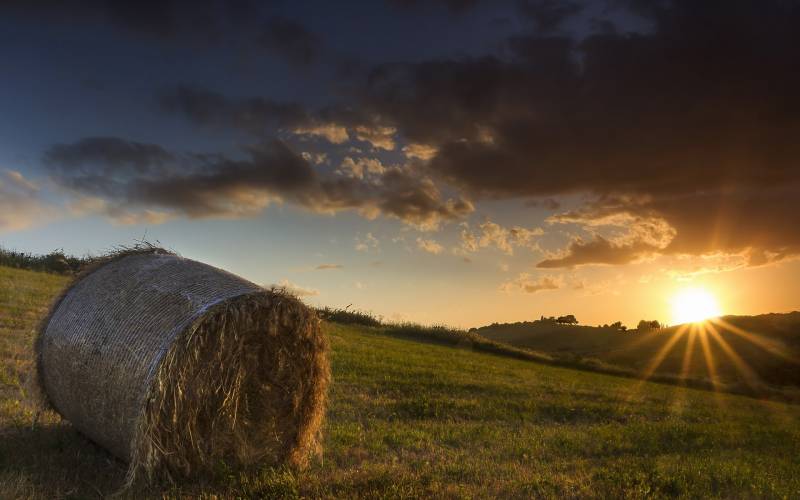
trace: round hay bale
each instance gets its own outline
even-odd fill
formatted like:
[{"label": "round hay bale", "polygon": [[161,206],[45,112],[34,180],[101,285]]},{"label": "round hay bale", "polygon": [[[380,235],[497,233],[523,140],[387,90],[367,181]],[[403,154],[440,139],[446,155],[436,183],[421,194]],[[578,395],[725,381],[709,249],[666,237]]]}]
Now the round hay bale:
[{"label": "round hay bale", "polygon": [[141,474],[191,477],[218,468],[222,462],[233,467],[288,464],[303,467],[312,454],[319,452],[319,431],[324,412],[329,373],[325,341],[315,314],[295,298],[279,290],[266,290],[228,272],[154,248],[121,253],[101,260],[81,274],[56,301],[40,327],[36,343],[36,383],[42,405],[58,412],[83,434],[129,464],[128,481]]}]

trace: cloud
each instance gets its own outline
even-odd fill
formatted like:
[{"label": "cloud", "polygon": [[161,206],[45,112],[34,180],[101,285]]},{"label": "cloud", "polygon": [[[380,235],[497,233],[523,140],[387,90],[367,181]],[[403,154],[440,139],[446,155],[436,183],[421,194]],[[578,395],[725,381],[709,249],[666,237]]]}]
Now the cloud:
[{"label": "cloud", "polygon": [[355,135],[358,140],[369,142],[374,147],[389,150],[394,150],[395,146],[395,142],[394,137],[396,133],[396,129],[393,127],[379,126],[373,126],[357,125],[355,128]]},{"label": "cloud", "polygon": [[262,45],[282,57],[291,64],[297,66],[306,66],[316,61],[321,51],[321,42],[318,36],[314,34],[297,21],[281,17],[271,17],[266,23],[259,40]]},{"label": "cloud", "polygon": [[234,128],[262,137],[266,132],[278,128],[306,127],[311,125],[312,119],[307,111],[303,106],[293,102],[282,102],[259,97],[240,99],[231,99],[220,93],[203,88],[184,84],[159,90],[155,96],[158,107],[164,112],[179,115],[198,125],[221,129]]},{"label": "cloud", "polygon": [[[52,151],[51,173],[58,184],[74,195],[74,205],[97,206],[115,220],[250,216],[275,203],[288,203],[313,212],[331,214],[350,209],[368,218],[392,217],[421,229],[436,229],[447,221],[459,221],[473,211],[473,200],[493,199],[552,200],[547,206],[554,211],[565,198],[583,200],[571,222],[566,215],[552,223],[579,225],[587,234],[544,262],[549,266],[632,262],[650,255],[747,255],[749,265],[761,265],[800,255],[800,182],[796,160],[800,155],[800,72],[794,71],[800,52],[800,9],[791,1],[714,3],[685,0],[665,2],[610,2],[599,10],[582,1],[520,0],[516,9],[528,20],[493,53],[382,63],[351,73],[336,101],[318,109],[261,97],[235,98],[188,85],[161,90],[157,98],[161,109],[206,127],[245,131],[267,144],[274,135],[295,132],[292,141],[319,137],[343,149],[365,140],[377,149],[401,150],[411,165],[388,167],[382,172],[344,168],[351,175],[327,176],[308,167],[309,160],[275,146],[253,146],[236,157],[180,155],[157,146],[105,137]],[[211,41],[216,33],[231,34],[236,45],[260,43],[302,66],[320,59],[320,38],[292,19],[265,16],[258,6],[224,2],[175,0],[170,2],[3,2],[3,18],[31,17],[56,22],[112,26],[159,40],[193,35]],[[403,0],[394,4],[417,9],[467,10],[478,2],[458,0],[431,3]],[[590,14],[600,16],[572,35],[566,28]],[[635,26],[614,26],[635,17]],[[477,247],[483,235],[473,234]]]},{"label": "cloud", "polygon": [[559,28],[566,20],[582,11],[584,6],[576,2],[561,0],[520,0],[516,3],[521,14],[533,21],[540,32],[551,32]]},{"label": "cloud", "polygon": [[376,158],[358,158],[354,160],[352,157],[346,156],[337,170],[337,172],[343,175],[359,179],[364,179],[372,174],[377,175],[381,175],[385,173],[386,169],[382,164],[380,160]]},{"label": "cloud", "polygon": [[[622,232],[609,239],[615,249],[620,261],[625,262],[624,255],[636,259],[647,254],[710,256],[726,255],[735,256],[747,255],[748,265],[762,265],[777,262],[800,254],[800,233],[794,224],[800,223],[794,215],[800,210],[800,202],[791,184],[784,188],[740,190],[728,193],[720,192],[695,193],[672,197],[605,197],[585,205],[578,210],[555,215],[547,220],[552,223],[577,224],[595,234],[605,228],[618,228]],[[594,246],[599,252],[605,244],[598,241]]]},{"label": "cloud", "polygon": [[[616,2],[608,12],[608,20],[632,5],[643,27],[639,32],[600,30],[580,38],[536,32],[508,38],[507,57],[485,56],[385,64],[374,68],[361,93],[363,105],[409,143],[429,145],[437,151],[427,164],[432,176],[459,187],[475,198],[549,198],[580,194],[589,199],[623,195],[636,200],[623,210],[643,218],[662,220],[677,233],[668,245],[658,251],[698,254],[718,251],[736,253],[749,249],[779,256],[800,255],[800,196],[796,159],[800,154],[800,113],[800,73],[791,70],[800,56],[800,10],[790,2],[736,2],[735,8],[683,0],[660,4]],[[537,25],[553,31],[575,12],[576,6],[553,2],[526,2]],[[599,241],[574,246],[576,251],[604,250],[608,261],[625,262],[629,259],[611,255],[610,245]],[[644,249],[641,243],[614,244],[614,255],[628,255]]]},{"label": "cloud", "polygon": [[406,157],[410,159],[417,159],[425,161],[429,160],[435,156],[438,150],[434,147],[422,144],[415,144],[413,143],[401,148]]},{"label": "cloud", "polygon": [[432,5],[439,4],[444,5],[452,14],[459,14],[472,8],[478,4],[480,0],[437,0],[433,1],[411,0],[389,0],[390,3],[398,7],[409,10],[418,9]]},{"label": "cloud", "polygon": [[468,226],[465,222],[461,234],[461,251],[474,252],[481,248],[494,247],[509,255],[513,255],[513,251],[514,247],[523,247],[536,248],[535,238],[545,233],[541,228],[537,228],[529,229],[517,226],[507,228],[493,222],[487,220],[479,224],[479,232],[475,233],[470,231]]},{"label": "cloud", "polygon": [[340,125],[333,123],[325,123],[323,124],[300,126],[293,129],[293,133],[303,136],[321,137],[334,144],[342,144],[350,139],[347,129]]},{"label": "cloud", "polygon": [[179,115],[197,125],[221,130],[236,129],[263,138],[280,130],[287,130],[303,138],[322,138],[335,145],[341,145],[353,139],[370,143],[373,147],[388,150],[395,149],[395,127],[380,125],[374,116],[334,106],[311,112],[300,104],[256,97],[234,99],[217,92],[201,87],[183,84],[174,87],[164,88],[156,92],[155,99],[160,110],[166,113]]},{"label": "cloud", "polygon": [[324,164],[328,161],[328,157],[326,153],[318,153],[302,152],[301,157],[308,162],[316,165],[320,165]]},{"label": "cloud", "polygon": [[342,269],[344,266],[340,264],[321,264],[317,266],[316,265],[315,270],[335,270]]},{"label": "cloud", "polygon": [[128,32],[158,40],[183,38],[210,43],[216,42],[224,32],[238,33],[248,26],[259,10],[248,1],[221,2],[214,0],[175,0],[160,2],[147,2],[128,0],[103,1],[91,0],[64,2],[53,0],[34,1],[12,0],[2,3],[4,16],[14,15],[68,24],[81,24],[112,25],[123,29]]},{"label": "cloud", "polygon": [[316,296],[320,293],[318,289],[308,288],[302,287],[291,282],[287,279],[283,279],[273,286],[282,289],[291,294],[297,297],[301,297]]},{"label": "cloud", "polygon": [[134,172],[145,173],[160,171],[167,165],[175,161],[175,156],[158,145],[128,141],[115,137],[88,137],[71,144],[57,144],[48,149],[43,160],[52,166],[56,166],[62,171],[68,171],[80,170],[87,164],[107,174],[124,169]]},{"label": "cloud", "polygon": [[245,148],[243,158],[231,158],[221,155],[173,154],[156,145],[138,143],[116,138],[86,138],[75,143],[54,145],[45,154],[45,160],[54,182],[78,200],[95,199],[94,205],[111,218],[137,217],[147,211],[163,213],[168,217],[211,218],[238,218],[256,215],[270,204],[288,202],[312,212],[330,214],[353,209],[370,220],[381,215],[396,218],[421,230],[437,229],[442,222],[460,219],[473,210],[472,204],[466,199],[444,199],[431,179],[410,167],[393,167],[385,169],[378,180],[323,176],[316,172],[306,160],[280,141],[265,142]]},{"label": "cloud", "polygon": [[378,239],[370,232],[368,232],[363,239],[359,236],[356,236],[355,241],[355,250],[362,252],[368,252],[371,250],[378,250],[380,247],[380,243]]},{"label": "cloud", "polygon": [[444,247],[433,239],[426,239],[419,237],[416,239],[417,247],[419,249],[432,254],[437,255],[444,251]]},{"label": "cloud", "polygon": [[557,276],[545,276],[535,279],[528,273],[520,273],[516,279],[506,282],[500,285],[499,289],[504,292],[519,291],[527,293],[536,293],[541,291],[554,290],[564,287],[564,282],[563,277]]},{"label": "cloud", "polygon": [[23,176],[20,172],[12,170],[0,171],[0,233],[14,231],[23,229],[52,220],[58,216],[58,210],[41,199],[38,185]]},{"label": "cloud", "polygon": [[631,263],[654,253],[660,249],[639,241],[627,243],[615,243],[597,235],[593,240],[587,241],[577,238],[570,243],[563,255],[541,261],[537,264],[536,268],[570,268],[576,266],[591,264],[598,264],[619,265]]}]

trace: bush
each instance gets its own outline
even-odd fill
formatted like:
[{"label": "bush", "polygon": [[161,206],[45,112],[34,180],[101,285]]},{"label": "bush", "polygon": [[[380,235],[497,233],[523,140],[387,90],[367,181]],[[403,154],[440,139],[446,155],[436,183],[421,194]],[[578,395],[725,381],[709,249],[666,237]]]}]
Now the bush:
[{"label": "bush", "polygon": [[56,250],[46,255],[35,255],[28,253],[14,251],[0,248],[0,266],[59,274],[74,274],[87,262],[87,258],[81,258],[65,255],[62,249]]},{"label": "bush", "polygon": [[332,308],[328,307],[315,309],[318,315],[322,320],[343,324],[354,324],[372,327],[377,327],[382,326],[382,322],[371,313],[358,310],[348,310],[349,306],[345,308]]}]

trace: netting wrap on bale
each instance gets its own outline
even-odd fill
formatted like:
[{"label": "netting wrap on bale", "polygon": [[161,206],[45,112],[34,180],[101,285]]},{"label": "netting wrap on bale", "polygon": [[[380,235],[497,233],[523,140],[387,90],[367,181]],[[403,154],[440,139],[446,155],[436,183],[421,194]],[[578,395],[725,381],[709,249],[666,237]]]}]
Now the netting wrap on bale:
[{"label": "netting wrap on bale", "polygon": [[154,249],[107,259],[79,277],[56,302],[42,325],[36,343],[38,389],[44,403],[70,421],[79,431],[129,464],[129,480],[141,473],[191,476],[218,467],[221,462],[234,466],[293,464],[301,467],[319,448],[319,434],[329,377],[325,341],[314,313],[293,297],[276,290],[267,290],[229,273],[204,264]]}]

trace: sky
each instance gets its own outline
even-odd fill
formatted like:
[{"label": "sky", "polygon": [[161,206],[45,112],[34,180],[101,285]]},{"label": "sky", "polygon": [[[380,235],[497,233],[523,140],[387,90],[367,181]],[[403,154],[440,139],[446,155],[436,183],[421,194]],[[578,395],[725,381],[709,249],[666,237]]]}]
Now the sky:
[{"label": "sky", "polygon": [[728,315],[800,310],[800,29],[800,4],[791,1],[481,0],[328,2],[15,0],[0,5],[0,247],[36,253],[99,254],[143,239],[233,272],[262,285],[286,287],[313,305],[364,309],[389,320],[468,327],[573,313],[585,325],[656,319],[669,324],[673,297],[685,289],[705,289]]}]

